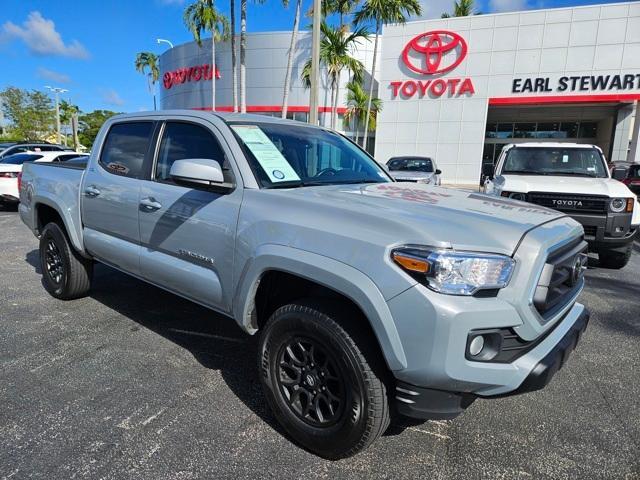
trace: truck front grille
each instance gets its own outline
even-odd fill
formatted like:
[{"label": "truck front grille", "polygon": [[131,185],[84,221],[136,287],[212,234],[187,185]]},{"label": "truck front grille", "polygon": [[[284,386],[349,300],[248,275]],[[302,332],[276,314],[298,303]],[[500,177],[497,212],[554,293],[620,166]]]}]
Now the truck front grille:
[{"label": "truck front grille", "polygon": [[583,272],[586,267],[588,259],[587,254],[587,243],[581,237],[550,253],[541,274],[534,295],[533,304],[545,323],[570,303],[580,291],[584,285]]},{"label": "truck front grille", "polygon": [[527,196],[527,201],[536,204],[564,212],[604,213],[607,213],[609,198],[605,196],[579,195],[561,194],[554,194],[539,192],[530,192]]}]

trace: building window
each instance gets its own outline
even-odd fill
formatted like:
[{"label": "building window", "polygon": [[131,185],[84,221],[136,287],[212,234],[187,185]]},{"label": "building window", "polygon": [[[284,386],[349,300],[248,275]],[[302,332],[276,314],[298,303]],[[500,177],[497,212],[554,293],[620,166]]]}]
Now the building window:
[{"label": "building window", "polygon": [[486,125],[486,129],[485,138],[496,138],[497,123],[489,123]]},{"label": "building window", "polygon": [[488,123],[486,127],[485,138],[490,139],[532,138],[543,139],[572,139],[576,138],[589,139],[597,138],[597,122],[586,121],[588,122],[557,122],[553,123],[547,122],[531,123]]},{"label": "building window", "polygon": [[597,122],[581,122],[579,130],[579,138],[597,138]]},{"label": "building window", "polygon": [[538,123],[536,131],[536,138],[561,138],[559,130],[559,123]]},{"label": "building window", "polygon": [[497,131],[496,138],[504,139],[513,138],[513,132],[514,124],[512,123],[498,123],[497,126]]},{"label": "building window", "polygon": [[536,123],[516,123],[514,130],[514,138],[535,138],[536,127]]}]

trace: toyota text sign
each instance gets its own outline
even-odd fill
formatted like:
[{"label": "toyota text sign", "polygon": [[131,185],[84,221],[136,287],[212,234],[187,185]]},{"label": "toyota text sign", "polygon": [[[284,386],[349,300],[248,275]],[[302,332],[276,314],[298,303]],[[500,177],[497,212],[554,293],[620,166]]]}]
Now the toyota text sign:
[{"label": "toyota text sign", "polygon": [[417,79],[390,82],[393,98],[411,98],[415,96],[436,98],[445,95],[452,97],[456,97],[464,95],[471,95],[476,92],[470,78],[441,78],[442,75],[452,71],[462,63],[466,56],[468,48],[465,40],[462,36],[455,32],[444,30],[434,30],[417,35],[406,44],[401,54],[402,63],[408,74]]}]

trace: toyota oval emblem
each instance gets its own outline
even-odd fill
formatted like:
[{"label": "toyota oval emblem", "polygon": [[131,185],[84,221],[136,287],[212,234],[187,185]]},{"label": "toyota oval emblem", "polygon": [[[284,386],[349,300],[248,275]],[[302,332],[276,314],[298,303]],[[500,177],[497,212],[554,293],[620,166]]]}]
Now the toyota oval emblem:
[{"label": "toyota oval emblem", "polygon": [[402,55],[404,64],[411,70],[417,73],[426,74],[435,74],[444,73],[454,69],[462,62],[467,53],[467,45],[465,40],[458,34],[454,32],[443,30],[435,30],[418,35],[408,42],[403,50]]},{"label": "toyota oval emblem", "polygon": [[578,284],[583,274],[583,267],[582,254],[580,254],[575,258],[573,266],[570,273],[570,277],[569,281],[571,286],[574,286]]}]

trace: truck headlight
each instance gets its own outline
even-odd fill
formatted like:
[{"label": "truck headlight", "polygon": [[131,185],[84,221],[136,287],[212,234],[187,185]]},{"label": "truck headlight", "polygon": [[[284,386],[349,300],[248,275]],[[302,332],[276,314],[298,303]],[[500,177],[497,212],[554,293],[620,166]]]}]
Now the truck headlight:
[{"label": "truck headlight", "polygon": [[610,211],[614,213],[619,213],[624,211],[629,212],[633,212],[633,206],[634,202],[633,198],[612,198],[609,204]]},{"label": "truck headlight", "polygon": [[509,281],[516,262],[511,258],[503,255],[449,250],[431,250],[419,247],[402,247],[392,251],[392,259],[406,271],[429,288],[440,293],[452,295],[472,295],[481,290],[499,289],[505,287]]},{"label": "truck headlight", "polygon": [[425,178],[421,178],[417,180],[417,183],[426,184],[430,184],[432,181],[432,177],[429,177]]}]

